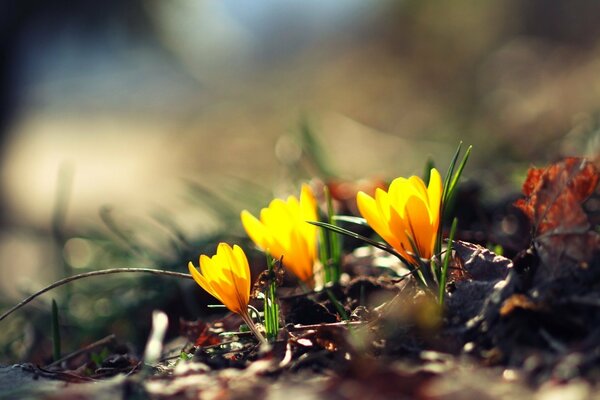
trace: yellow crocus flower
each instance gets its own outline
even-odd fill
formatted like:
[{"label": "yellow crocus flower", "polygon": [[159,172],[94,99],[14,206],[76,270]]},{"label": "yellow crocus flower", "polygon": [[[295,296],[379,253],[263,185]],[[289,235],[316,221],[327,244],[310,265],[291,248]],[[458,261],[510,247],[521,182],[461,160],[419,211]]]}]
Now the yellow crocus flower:
[{"label": "yellow crocus flower", "polygon": [[241,212],[241,221],[248,235],[262,250],[267,251],[276,259],[283,257],[283,264],[302,281],[311,285],[313,281],[313,268],[317,255],[318,228],[306,222],[318,220],[317,211],[317,203],[310,186],[303,184],[299,201],[295,196],[289,196],[287,200],[276,199],[272,200],[268,207],[261,210],[260,215],[260,221],[246,210]]},{"label": "yellow crocus flower", "polygon": [[221,302],[231,311],[239,315],[260,340],[264,341],[263,337],[258,331],[248,313],[248,306],[250,297],[251,277],[248,260],[243,250],[235,244],[232,249],[227,243],[219,243],[216,254],[211,257],[200,255],[199,260],[200,272],[191,261],[188,265],[189,271],[193,278],[202,288]]},{"label": "yellow crocus flower", "polygon": [[[442,181],[439,173],[434,167],[431,171],[429,185],[426,187],[422,179],[413,175],[409,179],[400,177],[393,180],[387,191],[377,188],[374,198],[360,191],[357,195],[357,205],[361,214],[374,231],[380,236],[409,262],[416,263],[415,256],[429,260],[433,255],[440,219],[440,211],[442,192]],[[416,245],[414,250],[411,240]]]}]

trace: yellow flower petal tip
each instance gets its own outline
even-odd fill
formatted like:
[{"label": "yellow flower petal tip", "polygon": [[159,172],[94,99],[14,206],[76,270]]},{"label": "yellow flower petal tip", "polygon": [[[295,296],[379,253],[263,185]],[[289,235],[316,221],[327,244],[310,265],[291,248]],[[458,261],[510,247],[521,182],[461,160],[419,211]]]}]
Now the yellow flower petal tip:
[{"label": "yellow flower petal tip", "polygon": [[412,176],[408,179],[400,177],[393,180],[387,192],[378,188],[374,198],[363,192],[358,192],[356,200],[359,211],[374,231],[379,235],[409,262],[416,262],[415,257],[429,259],[433,256],[434,248],[440,221],[441,198],[443,190],[441,177],[438,171],[434,167],[430,173],[430,178],[428,186],[418,176]]},{"label": "yellow flower petal tip", "polygon": [[270,202],[269,206],[261,210],[259,218],[255,217],[245,209],[241,214],[241,222],[250,239],[261,249],[270,253],[273,258],[280,259],[283,255],[283,265],[305,283],[312,285],[314,274],[313,270],[317,256],[318,228],[306,222],[318,220],[317,209],[317,201],[309,185],[303,184],[299,200],[294,196],[289,196],[287,200],[275,199]]}]

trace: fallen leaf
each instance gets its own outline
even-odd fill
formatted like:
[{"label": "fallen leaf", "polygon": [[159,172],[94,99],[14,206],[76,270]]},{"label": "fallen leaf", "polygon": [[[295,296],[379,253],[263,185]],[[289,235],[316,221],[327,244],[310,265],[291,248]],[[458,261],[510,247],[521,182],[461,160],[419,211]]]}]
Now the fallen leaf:
[{"label": "fallen leaf", "polygon": [[600,179],[595,165],[584,158],[567,158],[544,169],[531,168],[522,189],[526,198],[518,200],[515,205],[527,215],[533,225],[533,242],[542,262],[542,267],[538,272],[536,278],[538,282],[561,277],[576,272],[574,268],[585,268],[600,246],[600,234],[594,230],[583,204],[594,192]]},{"label": "fallen leaf", "polygon": [[505,279],[512,265],[511,260],[497,254],[482,246],[464,241],[456,240],[453,244],[453,248],[459,261],[459,268],[454,273],[456,280],[461,281],[467,279],[478,281],[496,282]]},{"label": "fallen leaf", "polygon": [[582,207],[582,203],[594,192],[599,178],[598,173],[592,163],[583,158],[567,158],[545,169],[531,168],[523,187],[523,192],[527,198],[518,200],[515,205],[522,210],[530,219],[535,229],[535,234],[539,236],[549,233],[574,233],[589,230],[589,222],[586,214]]}]

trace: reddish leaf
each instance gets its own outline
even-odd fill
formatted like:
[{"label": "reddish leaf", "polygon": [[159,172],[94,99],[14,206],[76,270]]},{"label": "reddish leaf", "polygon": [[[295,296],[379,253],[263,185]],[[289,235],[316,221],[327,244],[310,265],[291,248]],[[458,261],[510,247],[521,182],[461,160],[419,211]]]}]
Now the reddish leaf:
[{"label": "reddish leaf", "polygon": [[594,191],[599,179],[598,173],[592,163],[582,158],[567,158],[545,169],[531,168],[523,187],[523,192],[527,198],[518,200],[515,205],[523,211],[530,219],[538,236],[548,233],[581,233],[589,230],[589,221],[581,205]]},{"label": "reddish leaf", "polygon": [[534,229],[534,244],[543,263],[542,276],[537,277],[537,281],[561,277],[574,271],[571,267],[585,268],[600,246],[600,235],[593,228],[588,215],[582,205],[586,199],[593,194],[599,180],[598,172],[592,163],[582,158],[567,158],[544,169],[530,169],[522,190],[526,197],[514,203],[529,217]]}]

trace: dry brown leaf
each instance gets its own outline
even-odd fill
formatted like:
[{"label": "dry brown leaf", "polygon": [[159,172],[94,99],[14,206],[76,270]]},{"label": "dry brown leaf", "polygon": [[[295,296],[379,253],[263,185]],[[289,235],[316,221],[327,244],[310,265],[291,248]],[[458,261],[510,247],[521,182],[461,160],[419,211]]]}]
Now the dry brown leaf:
[{"label": "dry brown leaf", "polygon": [[584,158],[567,158],[544,169],[531,168],[522,189],[526,197],[519,200],[514,204],[530,218],[534,231],[534,243],[543,265],[542,274],[537,277],[537,281],[561,277],[573,272],[572,267],[585,268],[600,246],[600,234],[594,230],[588,215],[583,207],[583,203],[595,190],[599,180],[599,175],[595,165]]},{"label": "dry brown leaf", "polygon": [[523,187],[523,193],[528,197],[519,200],[515,203],[530,219],[534,227],[536,236],[552,233],[575,233],[584,232],[589,229],[589,222],[586,214],[582,207],[582,203],[594,192],[599,178],[598,172],[592,163],[583,158],[567,158],[544,169],[531,168]]}]

